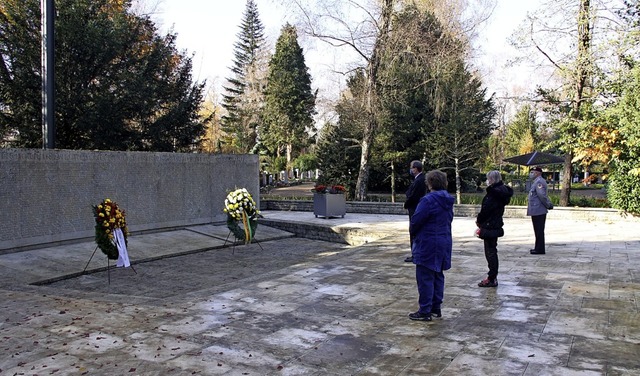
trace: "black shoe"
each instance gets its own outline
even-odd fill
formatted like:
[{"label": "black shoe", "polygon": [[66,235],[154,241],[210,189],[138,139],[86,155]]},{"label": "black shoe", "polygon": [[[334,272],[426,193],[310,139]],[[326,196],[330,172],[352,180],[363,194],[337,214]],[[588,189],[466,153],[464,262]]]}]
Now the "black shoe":
[{"label": "black shoe", "polygon": [[411,313],[408,315],[411,320],[418,321],[432,321],[432,318],[430,314],[425,314],[421,313],[418,311],[419,312]]},{"label": "black shoe", "polygon": [[545,252],[544,251],[540,252],[533,249],[531,249],[530,252],[530,254],[545,254]]},{"label": "black shoe", "polygon": [[404,262],[413,262],[413,258],[414,257],[410,256],[406,258],[405,258]]},{"label": "black shoe", "polygon": [[479,288],[480,287],[496,287],[498,286],[498,282],[497,279],[491,280],[488,278],[487,278],[478,283]]},{"label": "black shoe", "polygon": [[432,309],[431,312],[431,316],[439,318],[442,317],[441,310],[442,309]]}]

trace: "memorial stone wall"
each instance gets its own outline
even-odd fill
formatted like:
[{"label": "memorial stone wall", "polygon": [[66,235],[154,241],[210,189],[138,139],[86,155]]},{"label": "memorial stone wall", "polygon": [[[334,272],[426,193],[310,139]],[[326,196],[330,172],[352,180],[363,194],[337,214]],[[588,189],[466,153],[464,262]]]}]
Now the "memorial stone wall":
[{"label": "memorial stone wall", "polygon": [[162,229],[209,223],[223,223],[226,217],[222,210],[226,193],[237,188],[247,188],[259,205],[259,164],[257,155],[222,155],[174,153],[15,149],[0,149],[0,252],[5,253],[44,244],[90,238],[94,237],[94,223],[92,207],[106,198],[112,199],[125,211],[130,232]]}]

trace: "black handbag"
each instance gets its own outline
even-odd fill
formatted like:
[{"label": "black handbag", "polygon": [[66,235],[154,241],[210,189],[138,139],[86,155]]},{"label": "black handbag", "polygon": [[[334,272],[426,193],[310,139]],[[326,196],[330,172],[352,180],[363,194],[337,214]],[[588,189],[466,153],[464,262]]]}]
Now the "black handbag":
[{"label": "black handbag", "polygon": [[480,228],[479,236],[478,237],[482,239],[489,238],[496,238],[504,236],[504,230],[501,228],[496,229],[492,229]]}]

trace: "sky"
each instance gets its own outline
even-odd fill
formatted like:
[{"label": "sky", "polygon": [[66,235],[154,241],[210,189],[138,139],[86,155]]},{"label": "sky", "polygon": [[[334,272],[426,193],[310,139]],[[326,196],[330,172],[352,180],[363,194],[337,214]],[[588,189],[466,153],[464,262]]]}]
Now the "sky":
[{"label": "sky", "polygon": [[[153,17],[162,32],[173,30],[177,35],[177,47],[181,50],[186,50],[189,55],[193,54],[193,78],[198,81],[205,80],[219,92],[226,77],[230,76],[230,68],[233,58],[233,46],[236,41],[246,4],[244,0],[156,0],[157,4],[153,12]],[[525,18],[527,13],[534,11],[540,6],[541,0],[497,0],[497,5],[491,17],[476,42],[480,58],[477,62],[489,91],[501,95],[512,89],[514,85],[529,86],[532,74],[523,67],[503,68],[508,59],[514,52],[513,48],[507,44],[507,39]],[[340,55],[322,48],[312,41],[301,38],[300,43],[304,50],[306,62],[313,80],[313,86],[320,89],[320,96],[330,97],[339,93],[344,83],[338,79],[329,77],[328,71],[340,59]],[[255,0],[268,42],[273,47],[279,35],[281,27],[288,21],[294,23],[289,18],[285,9],[272,0]]]}]

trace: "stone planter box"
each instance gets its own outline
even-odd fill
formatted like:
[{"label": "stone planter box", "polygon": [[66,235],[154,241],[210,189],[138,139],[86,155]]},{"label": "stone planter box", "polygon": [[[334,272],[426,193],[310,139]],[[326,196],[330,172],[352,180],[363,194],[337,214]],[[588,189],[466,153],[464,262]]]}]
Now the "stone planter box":
[{"label": "stone planter box", "polygon": [[328,194],[314,193],[314,214],[317,218],[318,216],[327,218],[334,217],[344,217],[346,213],[346,200],[344,194]]}]

